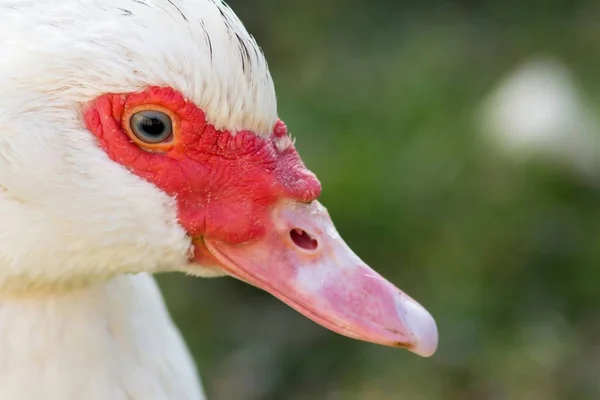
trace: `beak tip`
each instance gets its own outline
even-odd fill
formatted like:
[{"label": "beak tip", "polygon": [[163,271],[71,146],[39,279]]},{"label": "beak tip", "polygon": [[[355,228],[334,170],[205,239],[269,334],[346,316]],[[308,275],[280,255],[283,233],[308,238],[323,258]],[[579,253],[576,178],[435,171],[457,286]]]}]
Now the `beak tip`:
[{"label": "beak tip", "polygon": [[425,357],[430,357],[436,352],[438,344],[438,330],[435,320],[429,312],[419,304],[410,298],[405,298],[403,302],[404,309],[406,313],[404,317],[407,324],[414,337],[414,343],[409,350],[418,355]]}]

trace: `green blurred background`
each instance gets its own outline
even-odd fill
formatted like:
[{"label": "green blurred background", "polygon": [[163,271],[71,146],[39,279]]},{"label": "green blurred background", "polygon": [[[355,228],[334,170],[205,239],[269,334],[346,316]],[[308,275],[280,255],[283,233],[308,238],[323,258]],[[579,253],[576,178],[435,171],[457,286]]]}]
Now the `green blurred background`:
[{"label": "green blurred background", "polygon": [[436,317],[440,335],[439,351],[429,360],[400,350],[354,341],[329,332],[259,290],[230,279],[200,280],[173,274],[159,277],[167,302],[197,360],[210,399],[221,400],[533,399],[600,399],[600,193],[597,187],[555,167],[538,162],[512,163],[483,142],[473,120],[483,97],[505,73],[535,54],[554,54],[573,68],[595,112],[600,104],[600,5],[597,1],[553,0],[421,1],[377,0],[229,0],[231,6],[265,50],[278,92],[280,116],[287,122],[306,164],[319,176],[324,189],[322,198],[344,239],[368,263],[424,305]]}]

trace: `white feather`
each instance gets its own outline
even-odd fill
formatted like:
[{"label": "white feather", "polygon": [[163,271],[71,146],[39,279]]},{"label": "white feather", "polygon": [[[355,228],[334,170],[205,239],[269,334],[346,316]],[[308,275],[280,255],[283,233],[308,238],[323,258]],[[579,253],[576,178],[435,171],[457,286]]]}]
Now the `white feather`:
[{"label": "white feather", "polygon": [[124,399],[135,400],[201,400],[201,392],[192,363],[150,277],[124,274],[181,271],[210,277],[221,272],[209,266],[190,269],[186,262],[191,242],[178,222],[173,199],[109,159],[83,125],[82,107],[102,93],[139,91],[150,85],[171,86],[203,109],[210,123],[233,132],[247,129],[264,136],[271,133],[277,119],[276,100],[270,74],[261,51],[231,10],[217,0],[0,0],[0,274],[0,399],[35,400]]},{"label": "white feather", "polygon": [[146,275],[118,277],[109,282],[58,295],[4,300],[0,307],[0,345],[2,349],[0,367],[0,399],[73,400],[77,399],[96,400],[200,400],[204,399],[194,366],[177,329],[171,322],[159,291],[152,278]]}]

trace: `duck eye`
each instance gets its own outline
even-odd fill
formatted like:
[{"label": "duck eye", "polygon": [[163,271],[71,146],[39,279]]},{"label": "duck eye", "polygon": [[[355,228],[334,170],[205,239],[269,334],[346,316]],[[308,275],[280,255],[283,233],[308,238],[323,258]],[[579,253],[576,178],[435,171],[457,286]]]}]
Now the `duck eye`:
[{"label": "duck eye", "polygon": [[172,136],[173,132],[173,123],[171,117],[165,113],[159,111],[147,110],[136,112],[130,117],[130,124],[131,130],[138,139],[149,144],[155,144],[164,142]]}]

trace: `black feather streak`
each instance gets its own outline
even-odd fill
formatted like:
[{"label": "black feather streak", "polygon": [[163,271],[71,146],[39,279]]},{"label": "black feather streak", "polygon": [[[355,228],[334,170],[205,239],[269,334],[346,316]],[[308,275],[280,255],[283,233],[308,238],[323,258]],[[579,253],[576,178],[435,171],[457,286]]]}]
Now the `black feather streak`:
[{"label": "black feather streak", "polygon": [[222,0],[222,7],[218,7],[220,13],[222,18],[229,37],[233,40],[234,35],[238,42],[238,46],[242,63],[242,70],[245,74],[248,68],[248,64],[250,61],[250,53],[244,41],[240,35],[235,29],[231,20],[225,13],[225,9],[228,9],[228,7]]},{"label": "black feather streak", "polygon": [[223,8],[220,7],[218,8],[222,18],[226,21],[227,21],[227,18],[223,9]]},{"label": "black feather streak", "polygon": [[130,10],[123,8],[118,7],[116,8],[120,10],[121,11],[122,11],[125,16],[129,16],[133,15],[133,12]]},{"label": "black feather streak", "polygon": [[184,13],[181,10],[177,5],[176,6],[172,0],[168,0],[168,1],[181,15],[183,19],[187,22],[188,20]]},{"label": "black feather streak", "polygon": [[240,53],[242,61],[242,70],[245,74],[247,66],[246,63],[249,62],[250,58],[250,54],[248,49],[244,41],[238,33],[236,31],[235,35],[238,41],[238,46],[240,50]]},{"label": "black feather streak", "polygon": [[201,20],[200,23],[203,30],[205,34],[206,40],[209,47],[209,51],[211,59],[212,61],[213,57],[213,51],[212,42],[207,30],[206,29],[205,24],[203,20]]}]

